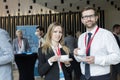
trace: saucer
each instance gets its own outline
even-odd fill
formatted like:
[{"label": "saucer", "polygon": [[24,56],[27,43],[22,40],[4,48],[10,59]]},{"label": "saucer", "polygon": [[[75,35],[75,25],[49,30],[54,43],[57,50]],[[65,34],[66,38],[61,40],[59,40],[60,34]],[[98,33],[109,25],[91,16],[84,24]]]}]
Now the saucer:
[{"label": "saucer", "polygon": [[69,58],[69,55],[61,55],[60,60],[60,62],[71,61],[71,58]]}]

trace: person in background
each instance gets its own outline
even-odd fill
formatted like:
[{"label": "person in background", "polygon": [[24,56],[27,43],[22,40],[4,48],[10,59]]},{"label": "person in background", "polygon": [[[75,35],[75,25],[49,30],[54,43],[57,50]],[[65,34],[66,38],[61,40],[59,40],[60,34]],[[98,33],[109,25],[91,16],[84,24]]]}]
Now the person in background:
[{"label": "person in background", "polygon": [[[37,26],[36,29],[35,35],[37,36],[38,40],[38,48],[42,47],[44,42],[44,28],[41,27],[43,26]],[[39,75],[38,70],[38,59],[37,59],[35,64],[35,68],[37,72],[37,75]],[[40,77],[41,80],[44,80],[44,77],[37,76],[34,78],[38,79]],[[37,48],[37,50],[38,50],[38,49]]]},{"label": "person in background", "polygon": [[77,42],[78,40],[78,39],[81,34],[80,30],[79,32],[78,30],[76,33]]},{"label": "person in background", "polygon": [[30,47],[29,44],[28,39],[23,37],[23,35],[22,30],[16,30],[16,36],[18,36],[14,39],[13,40],[13,46],[14,54],[20,54],[25,52],[29,52],[30,51]]},{"label": "person in background", "polygon": [[120,33],[120,25],[119,24],[115,24],[113,27],[113,34],[115,37],[117,41],[118,45],[119,47],[120,45],[120,41],[119,37]]},{"label": "person in background", "polygon": [[72,79],[70,73],[71,75],[72,67],[71,69],[71,65],[70,63],[71,59],[69,59],[66,61],[61,61],[62,54],[63,55],[69,55],[69,49],[64,45],[63,36],[63,32],[64,32],[62,27],[59,23],[55,22],[54,22],[50,24],[47,31],[46,36],[45,42],[44,43],[42,47],[38,49],[38,61],[39,59],[38,69],[40,76],[45,76],[44,79],[45,80],[70,80]]},{"label": "person in background", "polygon": [[44,28],[40,27],[42,26],[38,26],[37,25],[35,34],[38,38],[38,43],[39,43],[38,47],[41,47],[43,45],[44,41]]},{"label": "person in background", "polygon": [[95,8],[88,6],[84,8],[83,8],[81,12],[81,20],[84,25],[85,26],[87,31],[80,35],[79,39],[78,40],[78,49],[77,47],[74,51],[74,56],[77,61],[81,62],[81,71],[82,73],[81,80],[110,80],[110,65],[112,64],[114,65],[119,63],[120,61],[120,50],[116,41],[112,33],[109,31],[105,29],[101,28],[97,25],[98,15],[98,14]]},{"label": "person in background", "polygon": [[120,24],[116,24],[114,25],[118,26],[116,32],[116,33],[119,38],[120,41],[120,32],[119,34],[120,30]]},{"label": "person in background", "polygon": [[12,73],[13,75],[12,70],[12,63],[14,60],[14,58],[12,46],[10,42],[11,42],[11,40],[8,33],[4,30],[2,29],[0,29],[0,80],[13,80],[13,76]]},{"label": "person in background", "polygon": [[[119,75],[120,77],[120,62],[119,64],[113,65],[111,67],[111,80],[119,80],[118,77]],[[118,36],[120,33],[120,25],[119,24],[115,24],[113,27],[113,34],[116,40],[119,47],[120,49],[120,41]]]},{"label": "person in background", "polygon": [[74,49],[77,48],[77,41],[72,35],[72,31],[68,30],[66,34],[67,35],[64,40],[64,44],[70,49],[70,57],[74,60],[71,62],[73,69],[73,74],[74,72],[73,77],[73,79],[76,80],[80,80],[81,70],[80,72],[80,68],[79,64],[80,66],[79,62],[78,62],[74,59],[73,52]]},{"label": "person in background", "polygon": [[73,50],[77,47],[77,42],[75,38],[73,37],[72,32],[73,31],[68,30],[66,34],[66,37],[64,39],[64,44],[70,49],[70,53],[73,54]]}]

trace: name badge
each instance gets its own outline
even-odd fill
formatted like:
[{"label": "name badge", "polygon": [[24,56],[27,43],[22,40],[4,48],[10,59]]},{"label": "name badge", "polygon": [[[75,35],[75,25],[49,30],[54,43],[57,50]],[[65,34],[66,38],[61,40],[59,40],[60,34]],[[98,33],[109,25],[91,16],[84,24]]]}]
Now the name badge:
[{"label": "name badge", "polygon": [[60,80],[65,80],[63,72],[61,70],[60,75]]}]

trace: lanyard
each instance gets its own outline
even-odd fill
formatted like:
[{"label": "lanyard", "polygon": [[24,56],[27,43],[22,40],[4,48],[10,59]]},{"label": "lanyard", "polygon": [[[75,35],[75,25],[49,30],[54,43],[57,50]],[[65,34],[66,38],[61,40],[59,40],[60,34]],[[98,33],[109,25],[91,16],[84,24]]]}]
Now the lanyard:
[{"label": "lanyard", "polygon": [[90,40],[87,46],[86,44],[87,33],[85,36],[85,44],[87,47],[86,48],[86,54],[88,54],[88,50],[90,47],[93,39],[96,33],[98,32],[99,28],[98,26],[93,36]]},{"label": "lanyard", "polygon": [[60,48],[58,47],[57,51],[57,55],[60,56],[61,56]]},{"label": "lanyard", "polygon": [[[58,56],[61,56],[60,48],[58,47],[57,51],[56,51]],[[61,68],[62,64],[60,61],[60,66]]]}]

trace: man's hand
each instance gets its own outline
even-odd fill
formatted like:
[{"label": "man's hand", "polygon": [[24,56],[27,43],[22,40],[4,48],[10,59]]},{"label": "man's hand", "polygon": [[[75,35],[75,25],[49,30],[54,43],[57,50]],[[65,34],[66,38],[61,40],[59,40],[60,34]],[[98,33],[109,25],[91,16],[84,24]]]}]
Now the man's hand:
[{"label": "man's hand", "polygon": [[89,64],[94,64],[95,57],[93,56],[86,56],[86,59],[83,61]]},{"label": "man's hand", "polygon": [[78,56],[78,50],[80,50],[80,48],[75,48],[73,52],[74,54],[74,55]]}]

